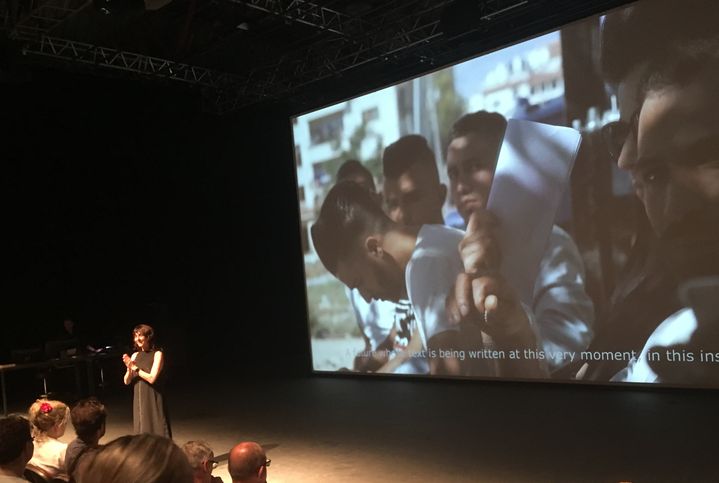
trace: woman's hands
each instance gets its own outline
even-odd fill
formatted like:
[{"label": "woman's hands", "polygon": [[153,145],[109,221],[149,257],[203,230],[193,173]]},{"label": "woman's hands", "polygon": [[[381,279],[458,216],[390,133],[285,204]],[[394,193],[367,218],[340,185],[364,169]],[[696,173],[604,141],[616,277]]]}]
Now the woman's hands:
[{"label": "woman's hands", "polygon": [[129,371],[137,371],[138,369],[137,365],[135,363],[132,359],[128,354],[123,354],[122,358],[123,362]]}]

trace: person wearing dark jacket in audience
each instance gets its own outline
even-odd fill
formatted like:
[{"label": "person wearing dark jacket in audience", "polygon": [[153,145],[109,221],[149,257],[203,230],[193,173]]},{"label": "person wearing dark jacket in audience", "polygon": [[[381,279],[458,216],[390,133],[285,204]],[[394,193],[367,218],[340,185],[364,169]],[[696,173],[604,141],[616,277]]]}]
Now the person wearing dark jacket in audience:
[{"label": "person wearing dark jacket in audience", "polygon": [[0,483],[26,482],[27,480],[23,478],[23,474],[28,461],[32,458],[34,450],[33,440],[31,433],[29,421],[23,417],[15,415],[0,418]]},{"label": "person wearing dark jacket in audience", "polygon": [[65,458],[66,471],[68,475],[71,475],[75,468],[78,458],[88,450],[98,448],[100,439],[104,436],[106,427],[106,417],[107,415],[105,407],[100,401],[93,397],[79,401],[71,410],[70,417],[77,436],[67,447]]}]

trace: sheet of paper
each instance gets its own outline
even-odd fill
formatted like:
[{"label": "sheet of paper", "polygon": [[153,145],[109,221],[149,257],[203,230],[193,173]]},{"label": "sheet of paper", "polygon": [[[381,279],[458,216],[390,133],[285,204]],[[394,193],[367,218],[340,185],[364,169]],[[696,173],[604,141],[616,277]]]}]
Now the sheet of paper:
[{"label": "sheet of paper", "polygon": [[487,208],[498,217],[501,223],[499,230],[499,240],[502,257],[501,273],[516,290],[524,304],[532,305],[534,284],[560,202],[568,188],[569,178],[581,141],[580,132],[570,128],[553,126],[530,121],[509,119],[488,201]]}]

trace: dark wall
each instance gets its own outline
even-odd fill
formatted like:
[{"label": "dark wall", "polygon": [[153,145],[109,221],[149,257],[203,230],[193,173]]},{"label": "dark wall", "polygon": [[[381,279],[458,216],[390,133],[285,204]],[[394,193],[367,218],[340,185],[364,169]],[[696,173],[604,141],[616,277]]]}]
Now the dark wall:
[{"label": "dark wall", "polygon": [[198,94],[170,85],[98,78],[55,71],[35,71],[26,82],[0,85],[4,121],[2,151],[6,202],[5,239],[11,243],[5,272],[9,285],[4,326],[0,359],[7,359],[10,349],[39,345],[60,331],[63,317],[73,317],[97,343],[127,342],[132,325],[142,321],[157,325],[161,341],[179,364],[188,360],[192,368],[209,367],[215,370],[304,371],[309,367],[290,123],[282,107],[263,108],[227,119],[201,114]]}]

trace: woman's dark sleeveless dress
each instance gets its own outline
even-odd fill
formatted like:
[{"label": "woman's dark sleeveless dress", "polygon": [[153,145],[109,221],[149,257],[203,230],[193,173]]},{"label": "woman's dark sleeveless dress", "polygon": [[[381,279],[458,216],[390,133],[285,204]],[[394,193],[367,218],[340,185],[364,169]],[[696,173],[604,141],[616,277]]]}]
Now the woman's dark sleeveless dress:
[{"label": "woman's dark sleeveless dress", "polygon": [[[165,402],[163,395],[164,377],[164,371],[162,371],[154,384],[150,384],[138,376],[133,379],[134,398],[133,405],[133,412],[134,434],[148,433],[171,438],[171,430]],[[154,359],[155,350],[147,352],[138,351],[135,361],[136,365],[145,372],[150,373]]]}]

